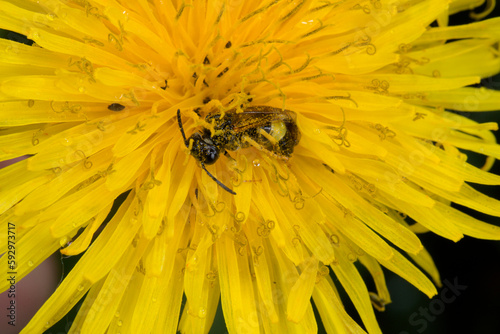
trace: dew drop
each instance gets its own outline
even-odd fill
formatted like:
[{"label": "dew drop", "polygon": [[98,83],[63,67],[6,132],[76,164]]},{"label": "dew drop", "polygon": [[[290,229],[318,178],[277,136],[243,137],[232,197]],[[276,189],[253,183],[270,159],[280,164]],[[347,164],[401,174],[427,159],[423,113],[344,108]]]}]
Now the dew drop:
[{"label": "dew drop", "polygon": [[254,161],[253,159],[253,164],[255,167],[259,167],[260,165],[260,160],[259,159],[255,159]]},{"label": "dew drop", "polygon": [[86,91],[85,87],[81,86],[78,88],[78,90],[80,93],[84,93]]},{"label": "dew drop", "polygon": [[34,106],[35,102],[35,101],[31,99],[29,100],[28,101],[28,107],[30,108]]},{"label": "dew drop", "polygon": [[82,291],[84,288],[85,287],[81,284],[79,285],[78,285],[77,289],[78,291]]},{"label": "dew drop", "polygon": [[33,260],[32,262],[31,260],[27,262],[28,266],[31,267],[32,267],[34,263],[33,264]]},{"label": "dew drop", "polygon": [[117,321],[117,326],[121,327],[123,324],[124,323],[120,320]]},{"label": "dew drop", "polygon": [[339,242],[339,238],[336,234],[332,234],[330,237],[331,242],[334,244],[338,244]]},{"label": "dew drop", "polygon": [[117,310],[114,316],[117,318],[120,316],[120,312],[118,311]]},{"label": "dew drop", "polygon": [[200,318],[204,318],[206,317],[206,313],[207,313],[205,308],[200,308],[198,312],[198,317]]},{"label": "dew drop", "polygon": [[12,45],[8,45],[5,49],[5,52],[8,53],[11,51],[12,51],[13,48]]},{"label": "dew drop", "polygon": [[64,146],[70,146],[72,144],[72,140],[71,139],[66,137],[67,138],[62,138],[61,140],[61,144]]},{"label": "dew drop", "polygon": [[131,218],[130,221],[131,224],[134,225],[139,221],[135,218]]},{"label": "dew drop", "polygon": [[357,259],[358,258],[354,255],[356,254],[350,253],[347,256],[348,260],[351,262],[355,262]]},{"label": "dew drop", "polygon": [[156,303],[157,299],[156,297],[152,297],[152,299],[151,299],[153,303]]},{"label": "dew drop", "polygon": [[55,14],[51,13],[47,14],[46,16],[49,21],[53,21],[55,17]]},{"label": "dew drop", "polygon": [[321,134],[321,130],[319,128],[315,128],[317,129],[314,129],[314,133],[318,135]]}]

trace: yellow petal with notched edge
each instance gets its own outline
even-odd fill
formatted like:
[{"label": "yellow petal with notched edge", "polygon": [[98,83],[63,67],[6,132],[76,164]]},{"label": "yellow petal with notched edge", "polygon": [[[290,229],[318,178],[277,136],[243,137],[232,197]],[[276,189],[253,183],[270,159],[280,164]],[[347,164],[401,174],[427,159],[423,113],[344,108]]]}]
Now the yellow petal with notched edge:
[{"label": "yellow petal with notched edge", "polygon": [[414,262],[422,268],[433,280],[437,287],[441,287],[442,285],[439,273],[437,268],[431,256],[425,248],[420,253],[416,254],[408,254]]},{"label": "yellow petal with notched edge", "polygon": [[[386,283],[381,266],[379,264],[373,257],[359,257],[359,261],[365,266],[374,280],[375,285],[378,298],[385,304],[391,303],[391,299]],[[419,254],[423,253],[425,250],[424,248]]]},{"label": "yellow petal with notched edge", "polygon": [[396,252],[395,257],[388,261],[383,260],[379,262],[388,269],[394,272],[407,280],[416,287],[424,293],[430,298],[438,293],[437,292],[436,289],[430,280],[413,265],[400,254]]}]

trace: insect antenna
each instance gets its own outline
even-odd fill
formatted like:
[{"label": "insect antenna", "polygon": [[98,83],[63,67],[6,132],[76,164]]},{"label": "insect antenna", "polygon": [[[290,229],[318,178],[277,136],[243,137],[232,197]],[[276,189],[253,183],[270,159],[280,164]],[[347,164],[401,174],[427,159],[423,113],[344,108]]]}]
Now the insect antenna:
[{"label": "insect antenna", "polygon": [[201,163],[201,166],[202,168],[207,174],[209,176],[221,187],[228,192],[233,195],[236,195],[236,193],[232,190],[226,186],[221,182],[214,176],[208,171],[203,163]]},{"label": "insect antenna", "polygon": [[[207,170],[203,162],[200,161],[202,169],[207,173],[207,175],[211,177],[218,185],[231,194],[236,195],[236,193],[221,182]],[[186,147],[190,148],[189,147],[188,141],[185,134],[183,127],[181,118],[180,109],[178,109],[177,114],[177,118],[179,127],[185,143]]]},{"label": "insect antenna", "polygon": [[181,118],[180,109],[178,109],[177,114],[177,118],[179,127],[185,143],[186,147],[189,147],[189,145],[184,131]]}]

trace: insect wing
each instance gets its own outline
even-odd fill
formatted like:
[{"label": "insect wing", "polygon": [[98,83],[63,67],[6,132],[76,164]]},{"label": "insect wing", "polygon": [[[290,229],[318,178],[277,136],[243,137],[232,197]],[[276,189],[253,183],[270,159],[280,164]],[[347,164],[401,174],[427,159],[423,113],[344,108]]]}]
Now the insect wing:
[{"label": "insect wing", "polygon": [[257,128],[269,123],[277,121],[282,121],[286,123],[295,123],[296,115],[293,111],[264,106],[247,107],[242,113],[234,113],[232,121],[233,127],[233,131],[238,132],[242,132],[252,128]]}]

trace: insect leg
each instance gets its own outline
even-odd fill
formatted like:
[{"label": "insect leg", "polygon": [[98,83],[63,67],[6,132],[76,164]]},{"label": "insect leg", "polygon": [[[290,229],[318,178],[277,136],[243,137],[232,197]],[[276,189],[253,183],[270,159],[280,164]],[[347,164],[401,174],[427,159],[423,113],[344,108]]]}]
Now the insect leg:
[{"label": "insect leg", "polygon": [[278,159],[288,161],[289,157],[282,155],[280,155],[267,149],[262,145],[257,142],[253,139],[248,136],[243,136],[242,139],[243,141],[248,143],[259,150],[264,152],[270,156],[272,156],[278,158]]},{"label": "insect leg", "polygon": [[260,128],[258,131],[259,134],[264,137],[275,147],[278,142],[271,134],[267,133],[264,129]]}]

